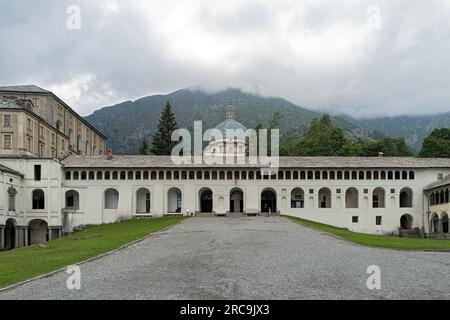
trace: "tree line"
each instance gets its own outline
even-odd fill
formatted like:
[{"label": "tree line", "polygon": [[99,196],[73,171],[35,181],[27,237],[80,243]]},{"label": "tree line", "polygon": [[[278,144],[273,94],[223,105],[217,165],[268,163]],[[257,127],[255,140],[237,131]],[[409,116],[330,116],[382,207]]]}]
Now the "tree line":
[{"label": "tree line", "polygon": [[[414,156],[414,152],[403,138],[385,137],[376,140],[370,139],[353,138],[348,136],[343,129],[333,124],[329,114],[313,120],[303,135],[295,134],[286,134],[281,136],[280,147],[280,156],[347,156],[370,157],[378,156],[382,152],[384,156],[397,157],[405,157]],[[168,101],[161,114],[156,132],[153,136],[151,145],[145,137],[141,141],[139,150],[141,155],[170,155],[173,148],[177,143],[170,140],[172,132],[178,128],[175,116]],[[424,141],[418,156],[426,158],[450,158],[450,128],[440,128],[432,131]],[[275,112],[266,129],[279,128],[282,116],[279,112]],[[253,127],[257,132],[265,127],[261,124],[257,124]]]}]

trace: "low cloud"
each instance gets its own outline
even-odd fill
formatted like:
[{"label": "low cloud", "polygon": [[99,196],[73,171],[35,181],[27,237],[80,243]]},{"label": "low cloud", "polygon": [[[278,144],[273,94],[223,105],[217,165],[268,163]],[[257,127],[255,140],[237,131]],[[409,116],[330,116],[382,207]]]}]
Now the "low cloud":
[{"label": "low cloud", "polygon": [[[155,93],[167,93],[181,88],[199,85],[212,90],[229,87],[238,87],[265,95],[280,96],[307,108],[362,117],[408,114],[424,114],[450,111],[450,6],[446,0],[435,0],[412,3],[408,0],[386,1],[345,0],[335,4],[326,0],[242,1],[145,1],[125,0],[40,2],[17,0],[0,4],[0,53],[0,84],[36,84],[52,90],[82,114],[88,114],[100,107]],[[80,8],[81,29],[67,29],[67,9],[71,4]]]}]

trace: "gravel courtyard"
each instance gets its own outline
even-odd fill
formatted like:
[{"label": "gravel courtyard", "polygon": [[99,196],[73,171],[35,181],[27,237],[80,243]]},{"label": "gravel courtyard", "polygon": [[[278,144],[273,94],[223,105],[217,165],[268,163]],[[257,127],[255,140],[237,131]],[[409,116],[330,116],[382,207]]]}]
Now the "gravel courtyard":
[{"label": "gravel courtyard", "polygon": [[[353,245],[299,225],[284,218],[217,218],[199,217],[190,219],[135,245],[94,261],[81,265],[81,290],[70,290],[66,286],[67,274],[63,272],[0,293],[0,299],[402,299],[450,299],[450,253],[406,252],[369,248]],[[369,275],[365,272],[371,264],[381,267],[381,290],[370,290],[365,286]]]}]

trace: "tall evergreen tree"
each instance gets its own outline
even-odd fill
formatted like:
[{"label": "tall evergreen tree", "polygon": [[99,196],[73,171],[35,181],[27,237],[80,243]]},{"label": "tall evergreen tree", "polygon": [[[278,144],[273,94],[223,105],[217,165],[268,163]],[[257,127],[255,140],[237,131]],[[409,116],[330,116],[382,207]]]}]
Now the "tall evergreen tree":
[{"label": "tall evergreen tree", "polygon": [[149,155],[150,153],[150,149],[146,138],[144,137],[141,142],[141,143],[139,147],[139,151],[141,155]]},{"label": "tall evergreen tree", "polygon": [[440,129],[435,129],[424,141],[420,153],[420,157],[429,158],[450,158],[450,129],[446,128],[442,128]]},{"label": "tall evergreen tree", "polygon": [[173,131],[177,129],[177,125],[174,113],[172,111],[171,104],[167,102],[159,120],[158,129],[156,133],[153,137],[153,140],[151,148],[151,153],[157,155],[170,155],[173,148],[178,142],[171,141],[171,136]]}]

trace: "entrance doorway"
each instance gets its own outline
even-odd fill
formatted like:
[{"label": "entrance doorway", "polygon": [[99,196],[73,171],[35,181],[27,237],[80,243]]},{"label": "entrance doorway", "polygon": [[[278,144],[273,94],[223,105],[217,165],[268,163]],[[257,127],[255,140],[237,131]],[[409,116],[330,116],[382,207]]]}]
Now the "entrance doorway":
[{"label": "entrance doorway", "polygon": [[200,212],[203,213],[212,213],[213,211],[213,192],[209,189],[203,189],[200,193]]},{"label": "entrance doorway", "polygon": [[271,189],[267,189],[262,192],[261,197],[261,212],[270,212],[275,213],[277,210],[276,196],[276,192]]},{"label": "entrance doorway", "polygon": [[233,213],[243,213],[244,211],[243,191],[240,189],[233,189],[230,193],[230,212]]}]

